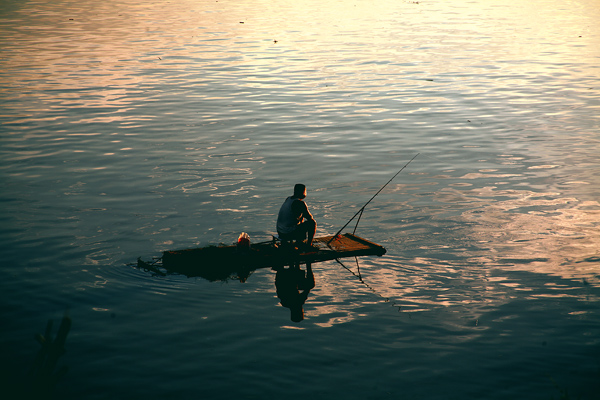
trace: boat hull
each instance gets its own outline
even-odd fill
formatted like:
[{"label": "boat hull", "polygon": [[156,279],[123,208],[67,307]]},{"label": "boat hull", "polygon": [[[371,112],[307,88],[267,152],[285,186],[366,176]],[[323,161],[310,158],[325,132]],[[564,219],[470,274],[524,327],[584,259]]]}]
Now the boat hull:
[{"label": "boat hull", "polygon": [[235,277],[242,279],[252,271],[261,268],[277,268],[289,265],[313,263],[354,256],[384,255],[387,251],[384,247],[352,234],[346,233],[335,238],[331,236],[319,237],[313,240],[313,248],[307,250],[297,249],[290,246],[283,246],[276,241],[253,244],[250,248],[240,248],[236,246],[212,246],[201,248],[167,251],[162,254],[162,267],[168,271],[183,274],[187,276],[199,276],[211,280],[225,280]]}]

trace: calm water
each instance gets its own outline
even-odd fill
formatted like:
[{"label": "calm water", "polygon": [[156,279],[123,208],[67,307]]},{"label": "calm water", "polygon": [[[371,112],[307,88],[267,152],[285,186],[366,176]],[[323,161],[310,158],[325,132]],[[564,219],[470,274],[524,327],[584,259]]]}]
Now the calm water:
[{"label": "calm water", "polygon": [[[568,391],[570,398],[599,399],[600,382],[600,3],[596,0],[568,1],[341,1],[177,0],[169,2],[109,1],[5,1],[0,1],[0,201],[0,231],[3,279],[0,284],[1,356],[2,376],[12,383],[24,377],[39,347],[32,336],[67,311],[74,322],[60,364],[71,368],[54,392],[63,399],[278,399],[552,399]],[[127,266],[139,257],[149,260],[164,250],[233,242],[243,230],[258,242],[272,235],[278,208],[296,181],[308,184],[308,203],[319,224],[319,234],[332,234],[417,152],[416,160],[366,210],[357,233],[387,247],[386,256],[359,260],[363,281],[333,261],[314,265],[316,284],[305,305],[305,320],[295,324],[275,294],[274,270],[258,270],[245,282],[219,283],[173,275],[162,277]],[[356,274],[358,265],[351,259],[345,266]]]}]

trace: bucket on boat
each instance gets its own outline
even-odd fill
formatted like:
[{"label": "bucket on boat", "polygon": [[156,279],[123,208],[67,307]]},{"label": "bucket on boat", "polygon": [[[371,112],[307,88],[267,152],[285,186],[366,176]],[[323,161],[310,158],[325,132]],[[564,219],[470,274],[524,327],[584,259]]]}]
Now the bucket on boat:
[{"label": "bucket on boat", "polygon": [[244,232],[242,232],[239,237],[238,240],[237,244],[237,248],[241,250],[248,249],[250,248],[250,239],[248,234]]}]

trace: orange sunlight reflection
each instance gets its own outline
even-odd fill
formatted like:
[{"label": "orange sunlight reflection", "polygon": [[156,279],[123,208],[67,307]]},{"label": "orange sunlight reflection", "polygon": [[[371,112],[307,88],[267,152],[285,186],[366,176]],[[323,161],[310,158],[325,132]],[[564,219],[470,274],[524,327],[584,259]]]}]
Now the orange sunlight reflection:
[{"label": "orange sunlight reflection", "polygon": [[[489,255],[471,260],[489,265],[501,265],[511,268],[558,276],[569,279],[579,279],[597,276],[600,236],[600,203],[596,201],[580,201],[574,198],[561,197],[556,193],[536,193],[528,191],[501,190],[491,187],[487,187],[472,193],[478,197],[510,197],[505,200],[497,200],[480,208],[467,211],[462,214],[466,220],[475,222],[473,234],[480,244],[489,248]],[[463,196],[456,191],[453,196]]]}]

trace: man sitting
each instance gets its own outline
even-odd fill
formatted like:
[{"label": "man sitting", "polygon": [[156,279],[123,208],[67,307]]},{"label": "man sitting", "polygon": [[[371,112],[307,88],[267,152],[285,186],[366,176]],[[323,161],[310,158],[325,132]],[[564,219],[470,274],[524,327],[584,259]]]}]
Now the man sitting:
[{"label": "man sitting", "polygon": [[315,220],[309,211],[306,204],[303,200],[307,196],[306,186],[302,184],[296,184],[294,187],[294,194],[286,199],[280,209],[277,220],[277,231],[282,241],[293,241],[297,244],[303,243],[306,238],[306,246],[311,248],[313,239],[315,235],[317,225]]}]

